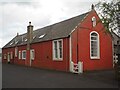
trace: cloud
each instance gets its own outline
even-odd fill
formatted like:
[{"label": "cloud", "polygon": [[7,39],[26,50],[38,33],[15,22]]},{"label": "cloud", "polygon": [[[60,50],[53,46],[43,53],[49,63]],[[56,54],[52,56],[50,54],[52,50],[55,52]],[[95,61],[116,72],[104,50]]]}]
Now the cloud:
[{"label": "cloud", "polygon": [[89,11],[92,3],[94,4],[100,0],[8,0],[1,0],[0,3],[0,38],[0,47],[2,47],[6,44],[15,36],[17,32],[21,34],[24,33],[26,33],[27,29],[28,22],[31,21],[34,26],[34,29],[37,29],[54,23],[67,19],[85,12]]}]

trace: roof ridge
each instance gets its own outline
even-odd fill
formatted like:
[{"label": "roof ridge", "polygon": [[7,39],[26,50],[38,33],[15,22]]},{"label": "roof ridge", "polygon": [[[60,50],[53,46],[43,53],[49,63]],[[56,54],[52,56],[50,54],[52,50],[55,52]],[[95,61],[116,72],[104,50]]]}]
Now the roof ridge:
[{"label": "roof ridge", "polygon": [[[35,30],[33,30],[33,34],[35,37],[33,41],[31,42],[34,43],[44,41],[57,39],[59,38],[63,38],[68,37],[68,36],[75,27],[77,25],[82,21],[84,17],[87,17],[85,16],[91,12],[90,10],[89,12],[83,13],[81,14],[70,18],[56,23],[46,26],[45,26],[41,28],[39,28]],[[24,36],[26,37],[27,31],[26,33],[20,34],[19,34],[17,39],[19,39],[19,41],[18,45],[22,45],[27,43],[22,41],[21,42],[21,37]],[[12,47],[12,46],[8,44],[14,40],[14,37],[10,42],[5,45],[4,47]],[[46,34],[45,37],[39,39],[38,37],[43,34]],[[16,35],[15,38],[17,37]]]},{"label": "roof ridge", "polygon": [[[40,28],[33,30],[33,32],[38,31],[36,30],[41,30],[45,28],[53,26],[60,23],[68,21],[77,17],[81,16],[90,12],[92,11],[88,11],[88,12],[77,15],[72,17],[68,19],[63,20],[50,25],[44,26]],[[24,34],[20,34],[19,36],[25,35],[27,33],[22,33]]]}]

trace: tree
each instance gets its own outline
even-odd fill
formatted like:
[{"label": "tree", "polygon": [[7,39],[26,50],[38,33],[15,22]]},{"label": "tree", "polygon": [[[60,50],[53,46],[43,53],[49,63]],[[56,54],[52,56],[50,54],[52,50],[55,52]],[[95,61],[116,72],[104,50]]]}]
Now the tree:
[{"label": "tree", "polygon": [[119,36],[120,34],[120,1],[118,0],[114,0],[107,2],[108,1],[98,2],[100,3],[96,4],[96,8],[101,12],[99,14],[104,25],[106,29],[106,31],[110,33],[115,31],[115,33],[116,31]]}]

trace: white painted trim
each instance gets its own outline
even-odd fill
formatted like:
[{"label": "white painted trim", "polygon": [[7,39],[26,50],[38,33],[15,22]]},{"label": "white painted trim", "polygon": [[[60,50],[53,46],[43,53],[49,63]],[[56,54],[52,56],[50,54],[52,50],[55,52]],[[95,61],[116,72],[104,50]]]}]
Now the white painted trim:
[{"label": "white painted trim", "polygon": [[[23,55],[23,52],[27,52],[25,51],[27,50],[22,50],[22,60],[23,58],[25,61],[26,57],[24,59]],[[27,54],[28,53],[26,53],[26,54]]]},{"label": "white painted trim", "polygon": [[21,51],[19,51],[19,59],[21,59]]},{"label": "white painted trim", "polygon": [[78,26],[81,26],[79,25],[85,20],[83,19],[87,19],[85,18],[89,15],[90,11],[80,22],[80,23],[79,22],[77,26],[75,26],[75,28],[70,32],[69,36],[70,35],[75,31]]},{"label": "white painted trim", "polygon": [[[56,61],[63,61],[63,39],[58,39],[58,40],[54,40],[53,39],[52,44],[53,50],[52,48],[53,52],[53,60]],[[58,53],[58,58],[55,57],[55,53],[54,46],[55,48],[54,43],[56,41],[57,41],[57,47]],[[59,51],[60,53],[59,48],[59,43],[58,42],[61,41],[62,43],[62,58],[59,57],[60,55],[60,54]]]},{"label": "white painted trim", "polygon": [[[32,64],[32,62],[35,58],[35,51],[36,50],[32,49],[30,51],[30,67]],[[34,56],[33,58],[32,51],[34,52]]]},{"label": "white painted trim", "polygon": [[[100,59],[100,39],[99,35],[96,31],[92,31],[91,33],[90,31],[90,58],[93,59]],[[92,57],[91,54],[91,35],[92,33],[96,33],[98,35],[97,42],[97,46],[98,52],[97,53],[97,57]]]},{"label": "white painted trim", "polygon": [[73,72],[73,68],[71,67],[73,67],[72,62],[72,45],[71,36],[70,34],[69,43],[69,60],[70,58],[69,63],[69,68],[70,72]]}]

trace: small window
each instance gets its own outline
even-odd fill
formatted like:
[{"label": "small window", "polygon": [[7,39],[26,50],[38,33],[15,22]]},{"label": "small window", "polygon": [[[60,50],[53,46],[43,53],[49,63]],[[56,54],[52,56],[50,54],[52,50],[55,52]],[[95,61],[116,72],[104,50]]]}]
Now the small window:
[{"label": "small window", "polygon": [[99,46],[99,34],[96,32],[94,31],[90,33],[90,55],[91,59],[99,59],[100,58],[100,54],[99,56],[100,52],[99,49],[100,51]]},{"label": "small window", "polygon": [[31,59],[34,60],[35,56],[35,52],[33,48],[30,53]]},{"label": "small window", "polygon": [[13,52],[11,52],[11,59],[13,59]]},{"label": "small window", "polygon": [[27,37],[25,40],[26,43],[27,39]]},{"label": "small window", "polygon": [[120,43],[119,39],[117,42],[117,45],[119,45]]},{"label": "small window", "polygon": [[96,19],[93,15],[92,20],[92,24],[94,28],[96,25]]},{"label": "small window", "polygon": [[21,59],[21,51],[19,51],[19,59]]},{"label": "small window", "polygon": [[35,36],[32,38],[35,39],[37,37]]},{"label": "small window", "polygon": [[26,50],[23,50],[22,53],[22,59],[26,59]]},{"label": "small window", "polygon": [[54,40],[53,43],[53,60],[62,60],[63,56],[63,40],[61,39],[59,40]]},{"label": "small window", "polygon": [[40,35],[39,38],[39,39],[43,38],[46,34],[42,34],[44,35]]},{"label": "small window", "polygon": [[4,55],[4,59],[7,59],[7,55],[5,53]]},{"label": "small window", "polygon": [[15,44],[18,44],[19,41],[16,41]]},{"label": "small window", "polygon": [[14,43],[12,42],[9,44],[12,45]]}]

